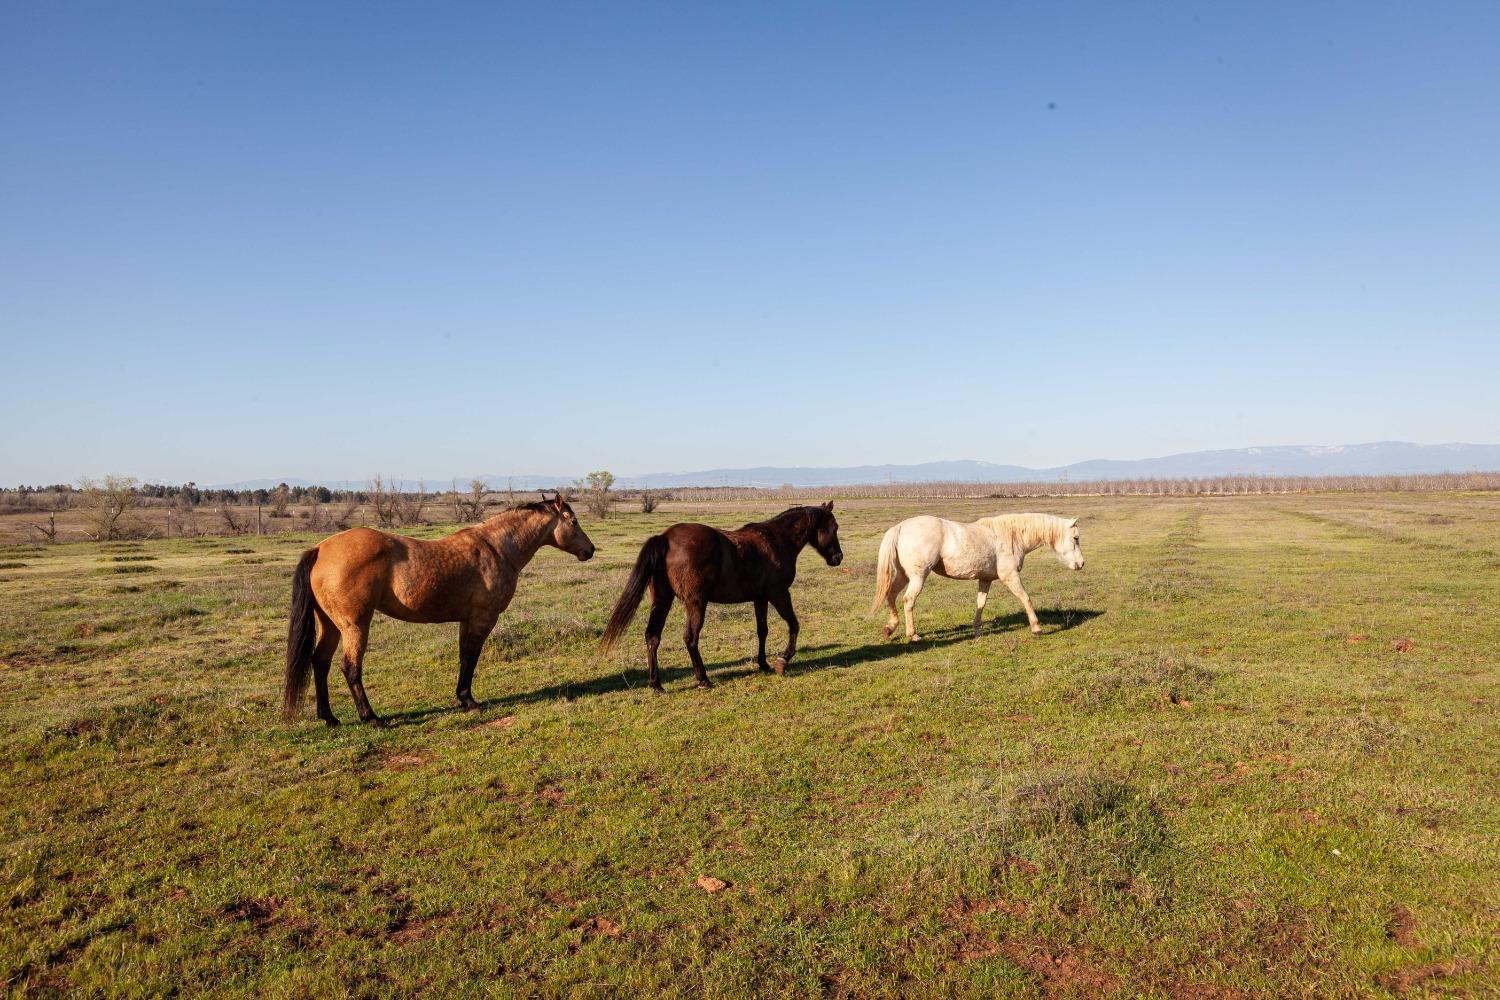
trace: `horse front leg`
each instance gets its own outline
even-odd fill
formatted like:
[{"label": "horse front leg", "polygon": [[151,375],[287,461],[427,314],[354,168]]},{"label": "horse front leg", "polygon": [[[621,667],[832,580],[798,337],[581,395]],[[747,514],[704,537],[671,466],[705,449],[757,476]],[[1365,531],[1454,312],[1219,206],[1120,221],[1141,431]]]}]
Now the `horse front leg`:
[{"label": "horse front leg", "polygon": [[472,712],[481,710],[481,704],[473,697],[471,688],[474,675],[485,642],[493,629],[495,622],[491,621],[467,624],[461,627],[459,651],[460,666],[455,695],[464,711]]},{"label": "horse front leg", "polygon": [[768,632],[768,603],[766,599],[762,598],[754,600],[757,634],[757,649],[756,662],[760,672],[770,672],[771,668],[766,659],[765,649]]},{"label": "horse front leg", "polygon": [[1013,572],[1001,578],[1007,587],[1017,598],[1021,602],[1029,622],[1030,630],[1034,636],[1041,634],[1041,628],[1030,598],[1021,583],[1019,573]]},{"label": "horse front leg", "polygon": [[800,625],[792,605],[789,591],[783,591],[769,596],[769,601],[786,623],[789,631],[787,645],[783,653],[778,656],[775,663],[775,674],[784,675],[786,669],[795,654]]},{"label": "horse front leg", "polygon": [[973,632],[975,639],[981,635],[982,617],[987,600],[988,591],[992,581],[980,579],[978,583],[976,599],[976,607],[974,615]]}]

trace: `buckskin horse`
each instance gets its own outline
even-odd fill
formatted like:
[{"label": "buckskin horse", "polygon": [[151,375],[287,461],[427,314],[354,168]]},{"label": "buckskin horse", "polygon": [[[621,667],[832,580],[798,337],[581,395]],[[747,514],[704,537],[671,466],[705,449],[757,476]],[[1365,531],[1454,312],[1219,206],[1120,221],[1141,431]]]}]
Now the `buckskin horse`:
[{"label": "buckskin horse", "polygon": [[830,566],[840,565],[842,555],[831,501],[820,506],[793,507],[771,519],[726,532],[700,523],[679,523],[645,541],[626,584],[611,613],[601,644],[606,653],[629,625],[648,587],[654,599],[645,630],[650,688],[661,691],[657,652],[664,624],[675,597],[683,601],[687,617],[684,638],[699,688],[712,688],[697,645],[708,603],[754,603],[758,636],[757,665],[761,671],[770,672],[765,653],[768,605],[774,607],[789,629],[787,648],[776,660],[775,673],[782,674],[795,653],[799,624],[789,595],[801,549],[810,544]]},{"label": "buckskin horse", "polygon": [[335,534],[303,554],[294,573],[287,647],[283,711],[288,718],[295,716],[310,671],[316,683],[317,716],[330,726],[339,724],[329,705],[328,676],[334,652],[343,639],[342,669],[361,721],[381,728],[386,724],[371,709],[361,679],[370,623],[376,610],[401,621],[425,623],[456,622],[460,625],[459,668],[456,697],[466,711],[480,710],[470,688],[482,646],[513,597],[520,572],[543,545],[551,545],[586,561],[596,550],[561,493],[553,498],[512,506],[482,522],[435,541],[418,540],[361,527]]}]

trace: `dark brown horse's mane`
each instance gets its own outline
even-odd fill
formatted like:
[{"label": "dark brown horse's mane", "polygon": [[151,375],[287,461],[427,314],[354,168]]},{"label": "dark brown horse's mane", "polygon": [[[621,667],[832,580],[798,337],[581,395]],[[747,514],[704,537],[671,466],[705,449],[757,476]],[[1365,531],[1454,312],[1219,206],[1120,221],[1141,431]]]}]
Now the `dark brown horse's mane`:
[{"label": "dark brown horse's mane", "polygon": [[754,522],[743,527],[748,528],[760,525],[775,525],[779,526],[795,517],[800,517],[806,514],[811,514],[815,521],[819,513],[826,513],[822,507],[817,505],[802,505],[792,507],[762,522]]}]

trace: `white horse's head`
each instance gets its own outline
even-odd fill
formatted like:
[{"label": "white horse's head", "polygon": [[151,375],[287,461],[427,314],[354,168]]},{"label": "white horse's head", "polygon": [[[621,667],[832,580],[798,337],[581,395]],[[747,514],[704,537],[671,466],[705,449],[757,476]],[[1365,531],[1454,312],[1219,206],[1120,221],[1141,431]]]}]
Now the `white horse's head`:
[{"label": "white horse's head", "polygon": [[1081,548],[1080,533],[1077,518],[1066,520],[1064,529],[1057,534],[1052,546],[1059,561],[1071,570],[1082,570],[1084,566],[1084,555]]}]

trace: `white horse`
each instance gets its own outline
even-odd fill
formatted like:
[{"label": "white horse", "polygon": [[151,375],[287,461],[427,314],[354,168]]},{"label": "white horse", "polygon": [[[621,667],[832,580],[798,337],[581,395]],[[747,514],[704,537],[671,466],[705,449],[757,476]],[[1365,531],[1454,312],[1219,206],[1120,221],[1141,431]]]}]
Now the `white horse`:
[{"label": "white horse", "polygon": [[873,611],[885,603],[889,608],[889,621],[883,632],[891,637],[899,622],[895,596],[903,585],[907,640],[917,641],[912,610],[930,572],[954,579],[975,579],[978,583],[973,635],[978,636],[990,583],[1000,579],[1023,605],[1033,635],[1042,631],[1030,599],[1021,584],[1020,573],[1026,553],[1049,544],[1060,562],[1073,571],[1085,567],[1077,521],[1045,514],[1023,513],[982,518],[968,525],[926,515],[906,519],[886,531],[879,550]]}]

